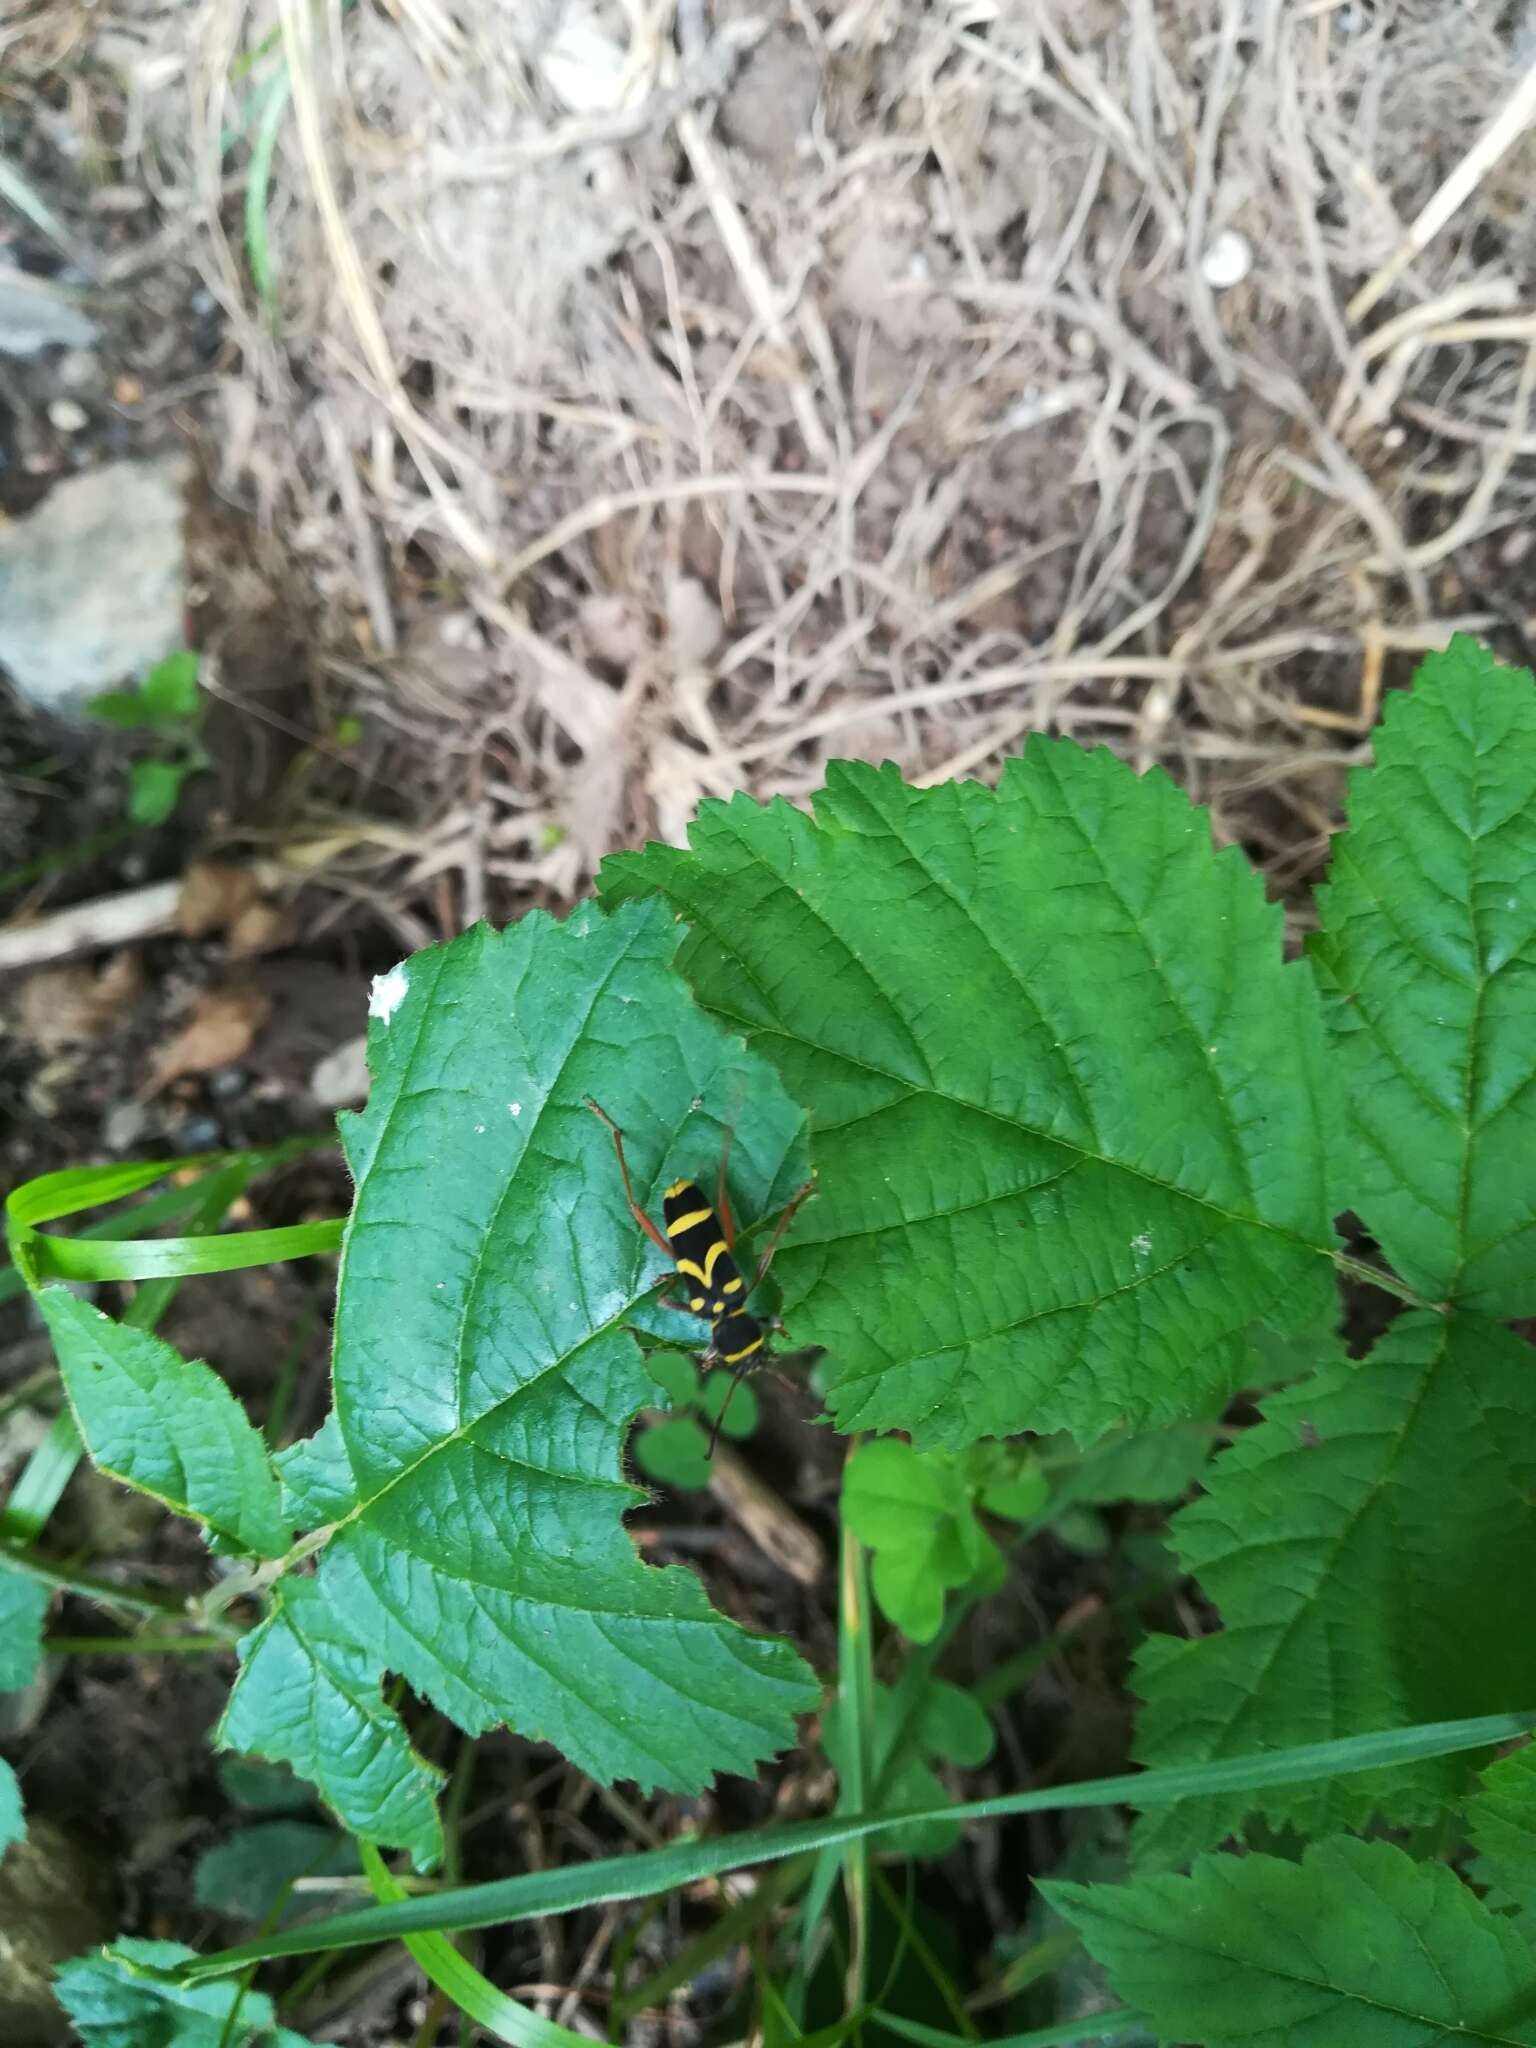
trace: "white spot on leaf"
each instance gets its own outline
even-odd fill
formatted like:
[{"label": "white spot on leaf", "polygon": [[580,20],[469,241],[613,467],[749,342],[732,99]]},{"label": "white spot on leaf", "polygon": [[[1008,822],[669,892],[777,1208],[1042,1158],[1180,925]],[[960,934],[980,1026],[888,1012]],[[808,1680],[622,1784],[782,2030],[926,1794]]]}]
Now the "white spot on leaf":
[{"label": "white spot on leaf", "polygon": [[1144,1258],[1150,1254],[1153,1240],[1150,1232],[1142,1232],[1130,1241],[1130,1249],[1139,1258]]},{"label": "white spot on leaf", "polygon": [[522,1112],[522,1105],[517,1102],[511,1102],[508,1106],[511,1115],[515,1118],[520,1116]]},{"label": "white spot on leaf", "polygon": [[371,985],[368,1009],[370,1017],[378,1020],[387,1027],[408,993],[409,983],[404,964],[400,962],[386,974],[375,977]]}]

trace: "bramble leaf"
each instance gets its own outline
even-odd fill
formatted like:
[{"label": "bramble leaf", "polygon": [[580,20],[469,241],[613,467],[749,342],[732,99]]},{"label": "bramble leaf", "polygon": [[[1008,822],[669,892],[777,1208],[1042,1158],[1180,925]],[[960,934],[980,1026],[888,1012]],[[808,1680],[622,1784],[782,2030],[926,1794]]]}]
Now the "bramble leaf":
[{"label": "bramble leaf", "polygon": [[[793,1714],[816,1701],[815,1681],[788,1645],[748,1634],[713,1611],[693,1573],[643,1564],[622,1522],[642,1496],[621,1474],[627,1425],[654,1391],[630,1316],[697,1345],[698,1320],[657,1310],[649,1295],[667,1267],[628,1212],[611,1137],[584,1104],[593,1095],[624,1128],[637,1197],[659,1210],[658,1189],[681,1174],[712,1175],[724,1125],[734,1118],[733,1188],[743,1221],[781,1204],[807,1172],[802,1115],[762,1066],[700,1013],[670,966],[679,933],[659,904],[606,916],[587,905],[562,924],[540,913],[499,934],[481,928],[413,958],[374,984],[369,1107],[342,1127],[357,1192],[342,1255],[334,1356],[334,1420],[283,1464],[290,1499],[333,1526],[312,1582],[283,1583],[279,1617],[247,1656],[224,1726],[225,1739],[294,1762],[364,1839],[393,1842],[369,1791],[347,1786],[299,1713],[305,1683],[339,1691],[338,1727],[351,1715],[382,1741],[378,1679],[395,1672],[469,1733],[503,1722],[554,1745],[589,1775],[695,1791],[717,1770],[745,1771],[794,1737]],[[419,1858],[425,1841],[414,1814],[407,1833]]]},{"label": "bramble leaf", "polygon": [[1169,2041],[1198,2041],[1208,2048],[1398,2048],[1505,2048],[1536,2042],[1536,1957],[1514,1923],[1487,1908],[1445,1865],[1416,1863],[1391,1843],[1339,1838],[1316,1844],[1296,1863],[1264,1855],[1201,1857],[1190,1876],[1145,1876],[1120,1885],[1044,1884],[1040,1890],[1080,1931],[1091,1954],[1106,1967],[1115,1990]]},{"label": "bramble leaf", "polygon": [[1352,780],[1348,831],[1336,839],[1311,960],[1329,999],[1328,1016],[1348,1107],[1337,1206],[1357,1209],[1402,1277],[1434,1299],[1456,1300],[1497,1318],[1536,1310],[1536,840],[1536,692],[1529,672],[1505,668],[1464,635],[1425,659],[1410,693],[1393,693],[1374,737],[1375,766]]},{"label": "bramble leaf", "polygon": [[0,1857],[14,1843],[23,1839],[26,1832],[25,1820],[19,1784],[10,1765],[0,1758]]},{"label": "bramble leaf", "polygon": [[[1308,1380],[1265,1401],[1263,1419],[1212,1463],[1205,1495],[1173,1518],[1178,1555],[1222,1614],[1223,1631],[1196,1641],[1152,1636],[1139,1654],[1136,1688],[1145,1700],[1136,1753],[1143,1763],[1169,1767],[1413,1723],[1528,1707],[1536,1698],[1536,1639],[1529,1626],[1529,1588],[1536,1575],[1536,1352],[1503,1330],[1474,1317],[1402,1316],[1363,1362],[1336,1358]],[[1470,1760],[1449,1758],[1264,1793],[1184,1802],[1146,1814],[1135,1832],[1139,1858],[1176,1863],[1238,1828],[1252,1806],[1307,1833],[1365,1823],[1375,1811],[1403,1823],[1430,1819],[1465,1790]]]},{"label": "bramble leaf", "polygon": [[812,820],[782,802],[705,804],[684,850],[656,845],[606,861],[600,882],[607,901],[659,894],[690,929],[677,961],[706,1008],[766,1056],[813,1115],[822,1195],[798,1221],[775,1266],[794,1339],[827,1346],[829,1399],[841,1429],[909,1429],[922,1447],[963,1445],[983,1435],[1066,1428],[1084,1442],[1127,1421],[1136,1429],[1174,1420],[1244,1379],[1247,1331],[1260,1320],[1309,1325],[1333,1289],[1324,1131],[1332,1116],[1319,1007],[1307,970],[1281,964],[1281,916],[1236,848],[1214,854],[1206,821],[1159,771],[1139,779],[1108,754],[1035,738],[993,791],[968,782],[915,790],[893,770],[834,764]]},{"label": "bramble leaf", "polygon": [[111,1319],[61,1286],[49,1286],[35,1296],[54,1342],[66,1392],[86,1445],[97,1467],[182,1514],[205,1522],[218,1547],[269,1558],[283,1555],[292,1535],[281,1514],[278,1485],[260,1435],[220,1377],[204,1362],[187,1360],[157,1336]]},{"label": "bramble leaf", "polygon": [[1476,1793],[1468,1800],[1467,1813],[1473,1845],[1481,1855],[1488,1878],[1514,1899],[1528,1906],[1536,1905],[1536,1746],[1529,1743],[1491,1765],[1484,1773]]},{"label": "bramble leaf", "polygon": [[285,1926],[335,1903],[326,1893],[288,1891],[300,1878],[356,1874],[361,1868],[356,1841],[330,1827],[286,1817],[242,1827],[200,1855],[194,1873],[194,1898],[201,1907],[261,1923],[283,1902],[276,1925]]},{"label": "bramble leaf", "polygon": [[42,1629],[50,1595],[45,1585],[7,1563],[4,1550],[0,1547],[0,1692],[19,1691],[31,1683],[39,1663]]},{"label": "bramble leaf", "polygon": [[401,1720],[381,1699],[382,1664],[337,1611],[326,1602],[314,1579],[290,1579],[283,1584],[269,1617],[240,1642],[241,1672],[216,1734],[221,1743],[290,1764],[313,1784],[356,1835],[408,1848],[420,1869],[436,1864],[443,1842],[435,1802],[442,1775],[412,1750]]},{"label": "bramble leaf", "polygon": [[[233,2048],[313,2048],[308,2039],[276,2024],[271,2000],[238,1977],[196,1986],[171,1985],[150,1974],[194,1957],[195,1951],[181,1943],[121,1937],[111,1948],[64,1963],[54,1979],[57,1995],[86,2048]],[[233,2027],[228,2024],[238,2000],[238,2017]]]}]

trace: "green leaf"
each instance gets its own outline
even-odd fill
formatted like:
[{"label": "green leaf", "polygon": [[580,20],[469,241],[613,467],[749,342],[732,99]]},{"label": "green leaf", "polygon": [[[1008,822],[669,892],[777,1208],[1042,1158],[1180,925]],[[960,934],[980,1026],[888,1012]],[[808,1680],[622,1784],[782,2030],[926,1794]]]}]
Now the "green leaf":
[{"label": "green leaf", "polygon": [[14,1772],[9,1764],[0,1758],[0,1857],[13,1844],[25,1838],[26,1829],[20,1788]]},{"label": "green leaf", "polygon": [[1511,1922],[1483,1906],[1445,1865],[1416,1863],[1389,1843],[1336,1839],[1313,1846],[1298,1864],[1263,1855],[1202,1857],[1189,1877],[1149,1876],[1118,1886],[1042,1885],[1042,1892],[1080,1930],[1091,1953],[1106,1966],[1115,1989],[1170,2041],[1197,2040],[1208,2048],[1428,2048],[1454,2040],[1464,2048],[1536,2043],[1536,1957]]},{"label": "green leaf", "polygon": [[635,1461],[647,1476],[662,1485],[683,1491],[707,1489],[712,1469],[706,1432],[689,1416],[678,1416],[641,1430],[634,1441]]},{"label": "green leaf", "polygon": [[279,1452],[273,1460],[281,1483],[285,1521],[292,1527],[313,1530],[342,1519],[356,1505],[355,1479],[333,1410],[315,1433]]},{"label": "green leaf", "polygon": [[[287,1888],[303,1877],[354,1875],[361,1869],[356,1842],[331,1828],[301,1820],[279,1819],[241,1828],[200,1856],[194,1874],[194,1896],[198,1905],[257,1923],[266,1921]],[[287,1925],[334,1903],[326,1894],[296,1893],[288,1897],[277,1925]]]},{"label": "green leaf", "polygon": [[269,1763],[259,1758],[228,1755],[219,1758],[217,1769],[221,1788],[232,1803],[252,1811],[290,1815],[305,1811],[312,1803],[312,1790],[286,1766]]},{"label": "green leaf", "polygon": [[[988,1716],[970,1695],[946,1681],[929,1678],[910,1720],[898,1690],[875,1684],[870,1761],[883,1812],[926,1815],[893,1831],[882,1846],[896,1854],[919,1857],[943,1855],[960,1839],[961,1823],[931,1810],[945,1804],[945,1790],[932,1765],[941,1761],[974,1768],[990,1758],[996,1739]],[[841,1774],[846,1768],[849,1728],[843,1700],[833,1699],[823,1716],[822,1741],[828,1757]]]},{"label": "green leaf", "polygon": [[1306,968],[1281,964],[1281,913],[1236,848],[1213,854],[1207,822],[1158,770],[1139,779],[1109,755],[1035,737],[994,792],[970,782],[913,790],[893,770],[834,764],[812,820],[783,802],[705,804],[684,851],[659,845],[606,861],[600,881],[608,901],[658,893],[690,928],[678,962],[706,1007],[768,1057],[813,1116],[822,1196],[802,1213],[775,1266],[794,1339],[827,1347],[831,1401],[841,1429],[909,1429],[924,1448],[1060,1427],[1088,1442],[1109,1428],[1169,1423],[1242,1382],[1253,1322],[1308,1323],[1332,1291],[1332,1232],[1322,1133],[1332,1116],[1319,1006]]},{"label": "green leaf", "polygon": [[181,1514],[203,1520],[221,1547],[272,1559],[288,1550],[291,1534],[280,1513],[279,1489],[261,1437],[223,1381],[203,1362],[185,1360],[162,1339],[113,1320],[61,1287],[48,1287],[35,1297],[53,1338],[69,1402],[96,1466]]},{"label": "green leaf", "polygon": [[86,708],[92,717],[105,724],[121,730],[133,730],[147,726],[152,722],[150,709],[138,691],[113,690],[95,695],[88,702]]},{"label": "green leaf", "polygon": [[[306,2038],[276,2024],[271,1999],[236,1983],[217,1982],[192,1986],[170,1984],[146,1972],[170,1970],[178,1962],[196,1958],[193,1950],[180,1943],[121,1937],[111,1949],[65,1963],[55,1975],[57,1997],[87,2048],[313,2048]],[[238,2000],[238,2018],[231,2029],[225,2027]]]},{"label": "green leaf", "polygon": [[[1309,1380],[1264,1402],[1264,1420],[1213,1462],[1206,1495],[1173,1520],[1178,1555],[1222,1614],[1223,1632],[1195,1641],[1150,1637],[1138,1659],[1137,1689],[1146,1701],[1136,1751],[1144,1762],[1168,1766],[1338,1736],[1385,1724],[1481,1712],[1536,1700],[1536,1636],[1529,1627],[1528,1589],[1536,1577],[1536,1353],[1506,1332],[1472,1317],[1402,1316],[1365,1361],[1334,1360]],[[1400,1823],[1431,1820],[1466,1788],[1467,1763],[1440,1760],[1386,1775],[1268,1793],[1257,1804],[1270,1819],[1309,1832],[1363,1824],[1377,1811]],[[1177,1807],[1144,1819],[1136,1832],[1139,1856],[1176,1863],[1237,1829],[1252,1802],[1237,1797]]]},{"label": "green leaf", "polygon": [[712,1424],[725,1410],[720,1433],[729,1439],[744,1440],[752,1435],[759,1421],[759,1404],[749,1378],[735,1379],[731,1372],[720,1370],[707,1374],[700,1390],[698,1406],[704,1419]]},{"label": "green leaf", "polygon": [[[583,2048],[589,2036],[576,2033],[517,2003],[490,1983],[447,1939],[435,1933],[406,1936],[405,1946],[430,1983],[445,1993],[459,2010],[512,2048]],[[364,1849],[364,1867],[376,1897],[386,1903],[397,1903],[407,1895],[374,1849]]]},{"label": "green leaf", "polygon": [[883,1613],[914,1642],[930,1642],[942,1623],[946,1590],[971,1582],[998,1559],[996,1547],[977,1522],[962,1460],[944,1452],[923,1453],[896,1439],[882,1439],[858,1446],[846,1465],[841,1507],[844,1521],[875,1554],[871,1582]]},{"label": "green leaf", "polygon": [[[558,1747],[587,1774],[696,1791],[715,1770],[745,1771],[794,1737],[794,1712],[816,1702],[815,1681],[788,1645],[749,1635],[713,1611],[692,1572],[643,1564],[621,1519],[642,1496],[621,1475],[628,1424],[654,1387],[627,1321],[667,1270],[628,1212],[610,1135],[584,1105],[594,1095],[625,1129],[636,1195],[654,1207],[669,1180],[714,1169],[724,1125],[734,1119],[733,1182],[742,1220],[770,1213],[805,1176],[803,1117],[762,1066],[699,1014],[669,963],[680,934],[657,904],[606,918],[589,905],[562,924],[536,913],[500,935],[478,928],[397,968],[374,984],[370,1104],[342,1130],[357,1190],[342,1257],[334,1353],[334,1433],[284,1472],[335,1528],[320,1557],[310,1611],[277,1631],[285,1671],[324,1621],[358,1656],[352,1703],[388,1669],[471,1734],[502,1722]],[[273,1749],[267,1656],[252,1656],[238,1680],[225,1738],[289,1759],[311,1776],[293,1712]],[[389,1842],[367,1800],[351,1806],[333,1761],[326,1795],[355,1832]],[[336,1498],[343,1453],[352,1498]],[[695,1318],[661,1318],[694,1338]]]},{"label": "green leaf", "polygon": [[443,1841],[435,1801],[442,1776],[411,1748],[402,1721],[381,1699],[383,1664],[325,1598],[314,1578],[284,1580],[268,1619],[240,1642],[241,1673],[217,1731],[217,1742],[289,1763],[315,1786],[352,1831],[366,1839],[407,1848],[420,1869],[440,1861]]},{"label": "green leaf", "polygon": [[1493,1764],[1484,1772],[1478,1789],[1466,1807],[1473,1845],[1481,1855],[1488,1878],[1512,1898],[1528,1906],[1536,1906],[1536,1748],[1529,1743]]},{"label": "green leaf", "polygon": [[1467,636],[1457,635],[1448,650],[1423,661],[1410,694],[1392,693],[1373,739],[1376,766],[1352,778],[1348,831],[1336,840],[1311,958],[1331,1001],[1329,1016],[1348,1106],[1338,1205],[1359,1210],[1400,1275],[1435,1299],[1453,1299],[1495,1317],[1529,1314],[1536,1306],[1536,837],[1536,693],[1529,672],[1504,668]]},{"label": "green leaf", "polygon": [[165,822],[175,810],[183,783],[191,770],[191,764],[185,760],[155,758],[135,761],[129,766],[128,814],[134,823],[152,827]]},{"label": "green leaf", "polygon": [[1215,1437],[1212,1422],[1189,1422],[1141,1435],[1108,1440],[1088,1451],[1064,1476],[1056,1497],[1063,1502],[1102,1504],[1130,1501],[1158,1504],[1177,1500],[1199,1476],[1214,1449]]},{"label": "green leaf", "polygon": [[196,719],[201,709],[199,682],[200,656],[192,650],[181,649],[165,657],[148,672],[140,687],[140,695],[156,721],[165,724],[186,723]]},{"label": "green leaf", "polygon": [[20,1691],[31,1683],[38,1667],[43,1623],[49,1600],[48,1588],[7,1561],[5,1551],[0,1547],[0,1692]]},{"label": "green leaf", "polygon": [[646,1355],[646,1369],[651,1378],[667,1393],[676,1406],[690,1406],[696,1402],[699,1392],[699,1373],[691,1355],[672,1350],[655,1350]]}]

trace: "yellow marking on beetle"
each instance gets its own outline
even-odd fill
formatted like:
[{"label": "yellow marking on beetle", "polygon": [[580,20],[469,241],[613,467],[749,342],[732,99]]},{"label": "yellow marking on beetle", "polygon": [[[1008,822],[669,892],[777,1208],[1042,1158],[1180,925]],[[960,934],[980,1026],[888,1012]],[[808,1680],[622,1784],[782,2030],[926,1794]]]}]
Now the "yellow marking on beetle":
[{"label": "yellow marking on beetle", "polygon": [[669,1199],[675,1198],[687,1190],[691,1183],[686,1180],[680,1180],[667,1187],[664,1191],[664,1198]]},{"label": "yellow marking on beetle", "polygon": [[703,1268],[696,1261],[678,1256],[675,1260],[678,1270],[685,1275],[696,1280],[702,1286],[708,1286],[708,1277]]},{"label": "yellow marking on beetle", "polygon": [[761,1348],[764,1340],[760,1333],[746,1345],[737,1351],[720,1354],[723,1364],[734,1364]]},{"label": "yellow marking on beetle", "polygon": [[705,1301],[703,1296],[694,1296],[689,1299],[689,1309],[696,1314],[702,1314],[705,1309]]},{"label": "yellow marking on beetle", "polygon": [[704,1282],[707,1287],[712,1280],[714,1266],[722,1256],[728,1256],[729,1249],[723,1235],[708,1247],[704,1264]]},{"label": "yellow marking on beetle", "polygon": [[706,1207],[681,1217],[670,1220],[667,1225],[668,1237],[675,1238],[700,1224],[715,1221],[713,1211]]},{"label": "yellow marking on beetle", "polygon": [[728,1295],[740,1292],[745,1284],[739,1275],[735,1275],[723,1282],[723,1292]]}]

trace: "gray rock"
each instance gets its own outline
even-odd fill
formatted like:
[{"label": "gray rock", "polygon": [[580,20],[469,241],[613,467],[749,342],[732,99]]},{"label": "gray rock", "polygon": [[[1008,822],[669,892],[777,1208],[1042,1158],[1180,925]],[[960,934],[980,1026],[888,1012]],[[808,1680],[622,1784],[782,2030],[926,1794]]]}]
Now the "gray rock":
[{"label": "gray rock", "polygon": [[309,1083],[311,1096],[322,1107],[334,1109],[364,1100],[368,1093],[370,1079],[366,1061],[367,1040],[364,1034],[344,1043],[321,1059],[314,1067]]},{"label": "gray rock", "polygon": [[39,354],[44,348],[55,345],[75,349],[88,347],[98,336],[97,324],[78,308],[73,296],[55,283],[0,265],[0,353],[23,357]]},{"label": "gray rock", "polygon": [[41,708],[68,715],[79,710],[90,695],[135,680],[184,641],[184,488],[189,468],[183,456],[124,462],[64,480],[30,515],[0,530],[0,662],[22,694]]}]

